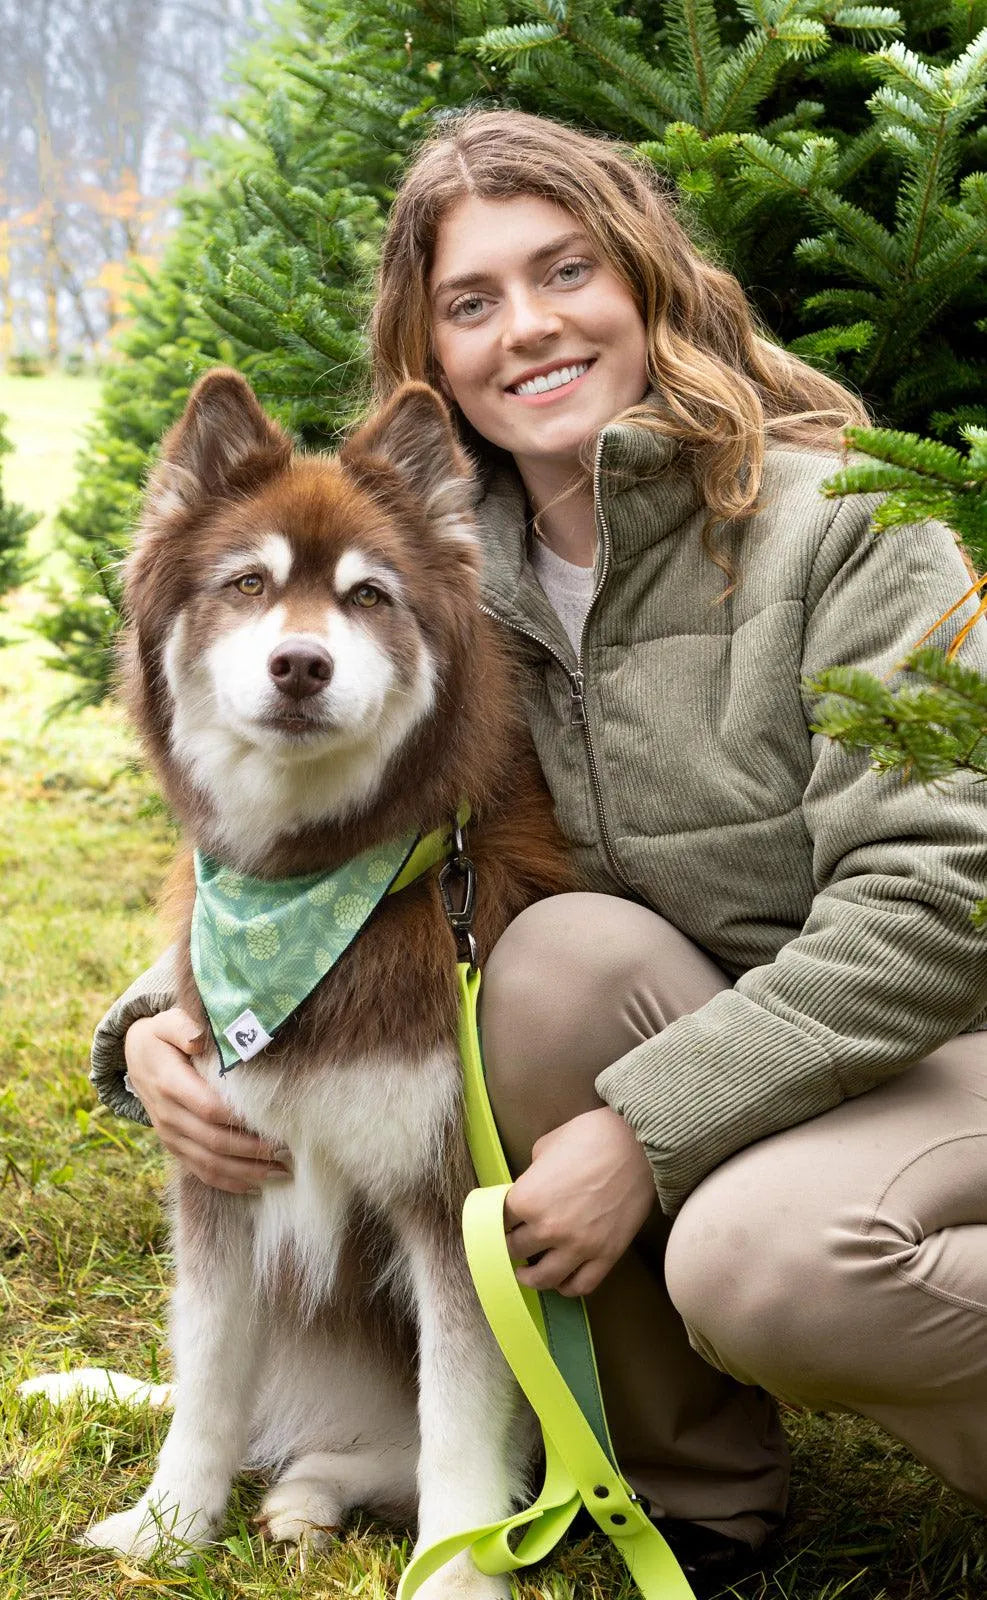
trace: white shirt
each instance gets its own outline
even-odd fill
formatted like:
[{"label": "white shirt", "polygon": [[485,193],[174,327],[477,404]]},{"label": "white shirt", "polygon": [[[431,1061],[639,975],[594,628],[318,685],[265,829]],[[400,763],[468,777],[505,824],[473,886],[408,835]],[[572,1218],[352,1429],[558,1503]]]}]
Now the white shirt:
[{"label": "white shirt", "polygon": [[564,559],[536,538],[531,544],[530,563],[539,583],[560,619],[578,657],[583,628],[595,588],[595,568],[576,565]]}]

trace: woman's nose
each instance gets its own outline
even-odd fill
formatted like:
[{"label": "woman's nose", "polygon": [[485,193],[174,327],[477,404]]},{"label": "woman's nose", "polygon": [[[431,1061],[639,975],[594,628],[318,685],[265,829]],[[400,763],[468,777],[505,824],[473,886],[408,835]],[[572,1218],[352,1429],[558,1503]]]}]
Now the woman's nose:
[{"label": "woman's nose", "polygon": [[557,310],[540,295],[530,291],[520,291],[508,297],[504,329],[504,341],[507,348],[512,349],[538,343],[548,337],[561,331],[562,320]]}]

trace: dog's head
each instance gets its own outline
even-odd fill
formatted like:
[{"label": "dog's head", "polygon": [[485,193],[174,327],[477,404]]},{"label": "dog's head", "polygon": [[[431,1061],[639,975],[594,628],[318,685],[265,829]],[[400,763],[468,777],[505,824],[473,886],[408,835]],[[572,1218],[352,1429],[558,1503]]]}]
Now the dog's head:
[{"label": "dog's head", "polygon": [[276,838],[327,820],[346,818],[375,804],[398,759],[438,746],[438,722],[464,700],[463,679],[475,674],[479,550],[472,523],[473,485],[442,400],[426,385],[409,383],[333,457],[295,455],[288,436],[264,414],[247,382],[235,371],[217,370],[199,380],[182,417],[168,434],[149,483],[141,526],[126,568],[125,607],[129,623],[125,654],[129,698],[173,803],[208,846],[256,867]]}]

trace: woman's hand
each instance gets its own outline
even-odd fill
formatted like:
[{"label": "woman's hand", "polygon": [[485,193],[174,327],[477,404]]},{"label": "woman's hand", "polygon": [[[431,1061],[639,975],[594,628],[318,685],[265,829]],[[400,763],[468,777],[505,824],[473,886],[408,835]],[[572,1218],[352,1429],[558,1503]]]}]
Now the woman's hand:
[{"label": "woman's hand", "polygon": [[584,1295],[594,1290],[626,1249],[646,1219],[656,1199],[653,1176],[643,1148],[624,1119],[607,1106],[577,1116],[539,1139],[533,1147],[531,1165],[515,1182],[506,1195],[504,1212],[508,1249],[515,1261],[538,1256],[538,1261],[517,1271],[518,1282],[538,1289],[555,1288],[568,1297]]},{"label": "woman's hand", "polygon": [[229,1108],[198,1074],[190,1058],[203,1049],[204,1039],[193,1020],[178,1006],[130,1025],[124,1043],[129,1079],[164,1145],[188,1171],[210,1186],[238,1194],[256,1191],[267,1181],[290,1175],[283,1159],[288,1156],[230,1119]]}]

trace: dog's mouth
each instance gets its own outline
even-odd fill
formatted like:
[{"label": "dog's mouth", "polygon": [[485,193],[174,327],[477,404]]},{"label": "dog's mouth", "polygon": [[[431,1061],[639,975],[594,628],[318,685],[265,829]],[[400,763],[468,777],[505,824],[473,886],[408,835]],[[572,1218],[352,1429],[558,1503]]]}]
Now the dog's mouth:
[{"label": "dog's mouth", "polygon": [[273,732],[295,738],[324,734],[331,731],[333,724],[325,714],[318,715],[298,709],[286,710],[282,712],[270,714],[258,720],[260,726]]}]

